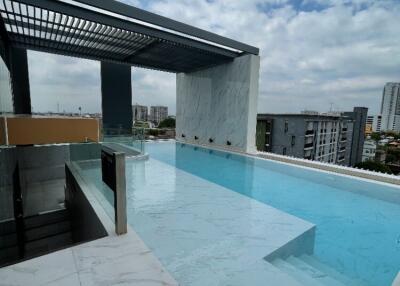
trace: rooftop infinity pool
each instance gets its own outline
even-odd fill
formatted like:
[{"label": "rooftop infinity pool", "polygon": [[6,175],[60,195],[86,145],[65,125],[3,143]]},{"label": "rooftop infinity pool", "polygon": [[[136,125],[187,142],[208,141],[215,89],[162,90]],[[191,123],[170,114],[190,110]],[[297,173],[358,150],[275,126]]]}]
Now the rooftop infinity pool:
[{"label": "rooftop infinity pool", "polygon": [[[127,160],[128,221],[165,266],[182,285],[255,285],[265,283],[262,276],[269,271],[260,259],[272,248],[271,237],[284,237],[311,227],[315,224],[314,258],[361,285],[390,285],[400,268],[400,188],[387,184],[373,182],[251,157],[224,152],[173,142],[146,143],[146,151],[151,156],[148,161]],[[99,164],[81,168],[83,173],[101,188]]]}]

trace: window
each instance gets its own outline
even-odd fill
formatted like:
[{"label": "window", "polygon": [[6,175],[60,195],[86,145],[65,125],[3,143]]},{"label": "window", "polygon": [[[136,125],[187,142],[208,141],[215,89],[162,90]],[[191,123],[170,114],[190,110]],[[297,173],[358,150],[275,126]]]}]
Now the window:
[{"label": "window", "polygon": [[288,131],[288,122],[289,121],[285,120],[284,127],[284,132],[287,133]]},{"label": "window", "polygon": [[283,147],[282,154],[285,155],[286,155],[286,147]]},{"label": "window", "polygon": [[295,138],[297,138],[293,135],[292,134],[291,141],[291,145],[294,146],[295,144]]},{"label": "window", "polygon": [[269,132],[270,133],[272,129],[272,122],[273,121],[269,120],[267,121],[266,122],[266,132],[268,133]]}]

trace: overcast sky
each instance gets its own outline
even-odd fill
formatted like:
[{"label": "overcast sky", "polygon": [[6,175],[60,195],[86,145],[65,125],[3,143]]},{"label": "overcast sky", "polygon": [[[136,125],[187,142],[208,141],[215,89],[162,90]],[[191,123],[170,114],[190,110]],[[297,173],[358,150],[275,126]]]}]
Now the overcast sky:
[{"label": "overcast sky", "polygon": [[[264,1],[252,0],[124,0],[123,2],[259,47],[261,56],[260,89],[258,108],[259,112],[298,112],[305,109],[323,111],[328,111],[332,103],[335,110],[349,110],[354,106],[365,106],[370,108],[370,114],[378,112],[384,83],[390,81],[400,81],[400,0],[379,1],[365,0],[268,0]],[[30,78],[32,101],[34,111],[64,111],[77,111],[81,105],[83,112],[99,112],[101,107],[100,90],[100,68],[98,62],[52,55],[43,56],[36,52],[29,52]],[[175,114],[175,74],[132,68],[133,90],[133,102],[148,105],[168,105],[171,114]]]}]

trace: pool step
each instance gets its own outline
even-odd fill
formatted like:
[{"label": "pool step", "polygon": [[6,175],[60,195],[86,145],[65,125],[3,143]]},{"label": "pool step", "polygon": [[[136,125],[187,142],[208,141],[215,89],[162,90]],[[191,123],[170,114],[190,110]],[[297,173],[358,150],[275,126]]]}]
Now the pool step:
[{"label": "pool step", "polygon": [[304,255],[300,256],[301,261],[302,260],[315,268],[320,270],[336,280],[341,282],[342,284],[346,285],[359,286],[363,285],[363,283],[359,281],[346,276],[333,268],[325,264],[318,260],[315,256],[309,255]]},{"label": "pool step", "polygon": [[285,259],[277,258],[271,262],[274,266],[287,273],[303,285],[312,286],[359,286],[364,285],[357,280],[349,278],[323,263],[313,256],[309,255],[303,255],[299,257],[291,256]]}]

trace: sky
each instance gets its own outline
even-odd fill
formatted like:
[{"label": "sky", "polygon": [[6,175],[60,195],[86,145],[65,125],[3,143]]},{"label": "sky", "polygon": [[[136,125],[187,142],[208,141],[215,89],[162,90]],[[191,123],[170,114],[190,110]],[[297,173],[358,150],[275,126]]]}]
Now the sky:
[{"label": "sky", "polygon": [[[370,109],[369,114],[378,114],[384,83],[393,81],[400,82],[400,0],[263,0],[120,0],[123,2],[260,48],[261,65],[260,70],[260,88],[258,102],[258,112],[299,112],[303,110],[330,111],[350,110],[355,106],[364,106]],[[28,55],[32,103],[34,111],[77,111],[80,105],[83,112],[97,112],[101,111],[100,80],[100,66],[99,62],[47,54],[44,58],[41,53],[30,51]],[[167,105],[171,114],[175,114],[175,74],[154,71],[132,67],[133,102],[145,105]]]}]

